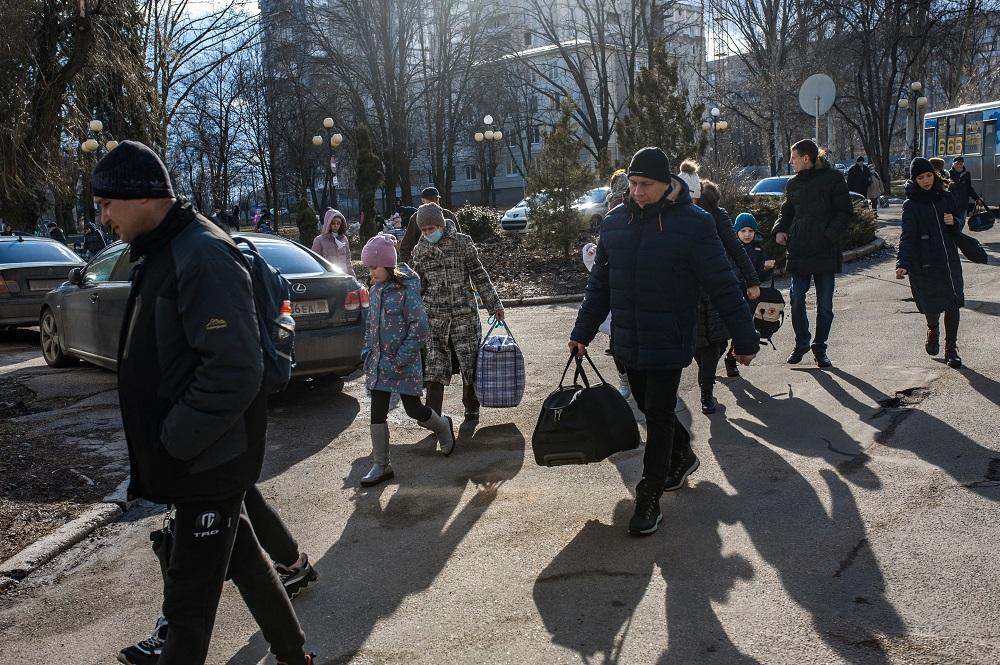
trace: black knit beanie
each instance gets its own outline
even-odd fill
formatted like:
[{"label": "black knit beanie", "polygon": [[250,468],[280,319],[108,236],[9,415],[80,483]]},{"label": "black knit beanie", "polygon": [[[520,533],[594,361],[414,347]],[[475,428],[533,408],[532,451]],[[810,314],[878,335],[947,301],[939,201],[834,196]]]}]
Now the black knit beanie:
[{"label": "black knit beanie", "polygon": [[658,147],[645,147],[636,152],[631,161],[628,170],[628,176],[639,176],[658,181],[669,183],[671,178],[669,160],[665,153]]},{"label": "black knit beanie", "polygon": [[928,159],[920,157],[916,157],[911,161],[910,168],[910,179],[915,181],[918,176],[924,173],[935,173],[934,169]]},{"label": "black knit beanie", "polygon": [[148,147],[140,142],[130,141],[123,141],[100,160],[93,171],[92,182],[93,196],[112,199],[175,198],[167,169],[159,157]]}]

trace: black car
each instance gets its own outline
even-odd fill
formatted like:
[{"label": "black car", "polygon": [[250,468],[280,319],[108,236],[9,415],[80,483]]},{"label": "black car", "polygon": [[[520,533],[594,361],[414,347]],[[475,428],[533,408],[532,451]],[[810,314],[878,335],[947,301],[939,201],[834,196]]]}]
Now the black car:
[{"label": "black car", "polygon": [[[347,376],[360,365],[368,303],[368,290],[354,278],[303,246],[279,236],[245,233],[238,236],[249,239],[268,263],[290,281],[293,313],[296,323],[294,378],[326,375]],[[119,336],[130,286],[128,279],[132,264],[127,253],[128,245],[120,242],[108,246],[84,267],[71,270],[68,281],[45,295],[39,322],[43,356],[49,365],[57,367],[69,365],[81,359],[112,370],[116,370]]]},{"label": "black car", "polygon": [[[764,178],[758,181],[748,193],[754,196],[777,197],[784,197],[786,186],[792,175],[783,175]],[[870,201],[863,195],[853,192],[849,192],[852,204],[860,205],[865,208],[871,208]]]},{"label": "black car", "polygon": [[69,248],[54,239],[19,235],[0,237],[0,326],[32,326],[37,324],[39,311],[46,293],[62,284],[68,271],[72,268],[84,265],[84,261]]}]

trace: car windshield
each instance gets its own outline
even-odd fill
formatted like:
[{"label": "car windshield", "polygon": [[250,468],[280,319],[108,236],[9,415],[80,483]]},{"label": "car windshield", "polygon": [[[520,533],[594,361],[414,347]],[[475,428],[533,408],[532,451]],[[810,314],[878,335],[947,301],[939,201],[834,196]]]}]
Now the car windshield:
[{"label": "car windshield", "polygon": [[290,242],[255,242],[257,248],[268,264],[283,274],[304,274],[330,271],[327,267],[302,248]]},{"label": "car windshield", "polygon": [[19,263],[82,263],[80,257],[61,244],[54,242],[20,241],[14,241],[0,242],[0,263],[12,264]]},{"label": "car windshield", "polygon": [[771,193],[784,193],[787,179],[778,177],[779,178],[766,178],[758,182],[751,190],[750,194]]},{"label": "car windshield", "polygon": [[587,204],[602,203],[605,201],[609,193],[609,189],[605,188],[596,188],[589,191],[585,194],[576,199],[575,204],[583,205]]}]

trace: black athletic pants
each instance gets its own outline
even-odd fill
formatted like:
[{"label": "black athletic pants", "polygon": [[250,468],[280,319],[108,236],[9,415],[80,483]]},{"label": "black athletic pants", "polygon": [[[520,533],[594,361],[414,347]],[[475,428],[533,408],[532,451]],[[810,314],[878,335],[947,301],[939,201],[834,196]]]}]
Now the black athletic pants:
[{"label": "black athletic pants", "polygon": [[[371,390],[371,424],[383,424],[387,422],[391,393],[378,390]],[[431,419],[432,410],[423,404],[418,396],[399,394],[406,414],[419,422],[425,422]]]},{"label": "black athletic pants", "polygon": [[289,567],[296,563],[299,557],[299,546],[296,540],[286,527],[277,511],[266,501],[256,486],[252,486],[247,492],[244,498],[244,506],[254,531],[261,546],[273,562]]},{"label": "black athletic pants", "polygon": [[[958,330],[960,322],[960,309],[956,308],[944,312],[945,336],[945,343],[946,347],[956,347]],[[941,312],[927,313],[925,316],[929,329],[937,330],[939,327]]]},{"label": "black athletic pants", "polygon": [[297,665],[304,662],[304,635],[278,576],[259,544],[247,514],[243,509],[243,494],[225,499],[176,503],[172,548],[164,588],[163,614],[170,626],[158,665],[199,665],[205,662],[222,588],[228,572],[278,660]]},{"label": "black athletic pants", "polygon": [[642,371],[626,368],[632,393],[641,412],[646,416],[647,438],[645,447],[643,476],[636,493],[650,493],[659,496],[663,491],[663,486],[673,461],[690,449],[690,434],[676,419],[675,411],[679,386],[682,370]]},{"label": "black athletic pants", "polygon": [[715,378],[719,359],[726,353],[727,347],[727,342],[718,343],[713,342],[706,346],[697,348],[695,352],[695,358],[698,368],[698,383],[703,392],[711,392],[716,380]]}]

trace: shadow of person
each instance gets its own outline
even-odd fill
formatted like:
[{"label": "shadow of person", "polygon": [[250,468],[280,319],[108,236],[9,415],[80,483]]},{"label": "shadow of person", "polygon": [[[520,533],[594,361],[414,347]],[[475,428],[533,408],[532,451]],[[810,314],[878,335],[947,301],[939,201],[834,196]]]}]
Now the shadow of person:
[{"label": "shadow of person", "polygon": [[966,378],[972,388],[986,399],[995,405],[1000,406],[1000,382],[985,376],[967,366],[963,366],[959,374]]},{"label": "shadow of person", "polygon": [[[876,420],[883,424],[874,439],[878,444],[890,448],[909,451],[924,461],[942,470],[964,487],[993,501],[1000,501],[1000,456],[995,449],[984,447],[942,420],[914,407],[927,392],[889,396],[862,379],[839,368],[834,368],[831,374],[856,388],[874,402],[887,405],[876,410],[841,388],[835,390],[832,376],[813,375],[842,405],[856,413],[861,420]],[[994,399],[1000,386],[995,381],[971,371],[970,384],[988,399]],[[899,433],[904,424],[910,436]],[[907,406],[907,399],[912,400]]]},{"label": "shadow of person", "polygon": [[[517,475],[523,466],[525,438],[514,424],[483,427],[449,458],[425,454],[426,444],[393,445],[394,466],[398,466],[395,483],[357,490],[351,500],[356,504],[336,543],[313,563],[321,576],[316,586],[296,600],[296,610],[304,629],[309,647],[322,654],[322,662],[348,663],[356,657],[379,620],[391,616],[409,596],[428,590],[448,563],[458,547],[496,499],[503,484]],[[257,663],[267,647],[259,632],[229,661],[230,665]],[[358,475],[367,463],[367,457],[354,461],[349,478]],[[451,606],[434,610],[440,620],[442,612],[458,612],[462,609]],[[462,503],[469,485],[474,489],[470,498]]]},{"label": "shadow of person", "polygon": [[[732,419],[733,424],[770,444],[800,455],[821,458],[853,484],[866,489],[880,489],[881,481],[866,465],[871,459],[865,451],[867,444],[859,441],[847,432],[842,423],[795,393],[791,384],[787,392],[774,397],[745,380],[725,384],[735,397],[737,405],[747,412],[754,414],[758,421],[741,418]],[[807,371],[810,375],[823,372]]]},{"label": "shadow of person", "polygon": [[[712,483],[703,482],[694,487],[668,495],[662,501],[665,519],[658,535],[640,540],[626,536],[626,528],[635,504],[626,498],[615,506],[611,525],[590,519],[535,580],[533,599],[553,643],[575,650],[584,662],[617,663],[623,661],[623,652],[635,612],[647,592],[655,567],[660,566],[666,585],[667,649],[660,659],[661,663],[716,663],[727,665],[750,665],[759,662],[741,653],[729,638],[713,608],[713,602],[724,601],[737,580],[753,578],[753,569],[741,555],[723,556],[719,522],[730,522],[737,500]],[[629,488],[641,473],[642,449],[610,457]]]},{"label": "shadow of person", "polygon": [[1000,303],[996,302],[976,300],[966,298],[965,304],[966,308],[979,313],[991,316],[1000,316]]},{"label": "shadow of person", "polygon": [[850,488],[828,468],[819,472],[831,497],[829,514],[812,484],[768,444],[783,447],[771,429],[763,429],[762,443],[738,430],[723,412],[711,418],[709,445],[730,485],[736,490],[733,509],[726,517],[742,524],[758,554],[775,570],[788,596],[810,614],[817,635],[845,661],[853,663],[890,663],[881,643],[881,636],[894,637],[905,635],[905,625],[884,593],[886,582],[868,540],[864,523]]}]

